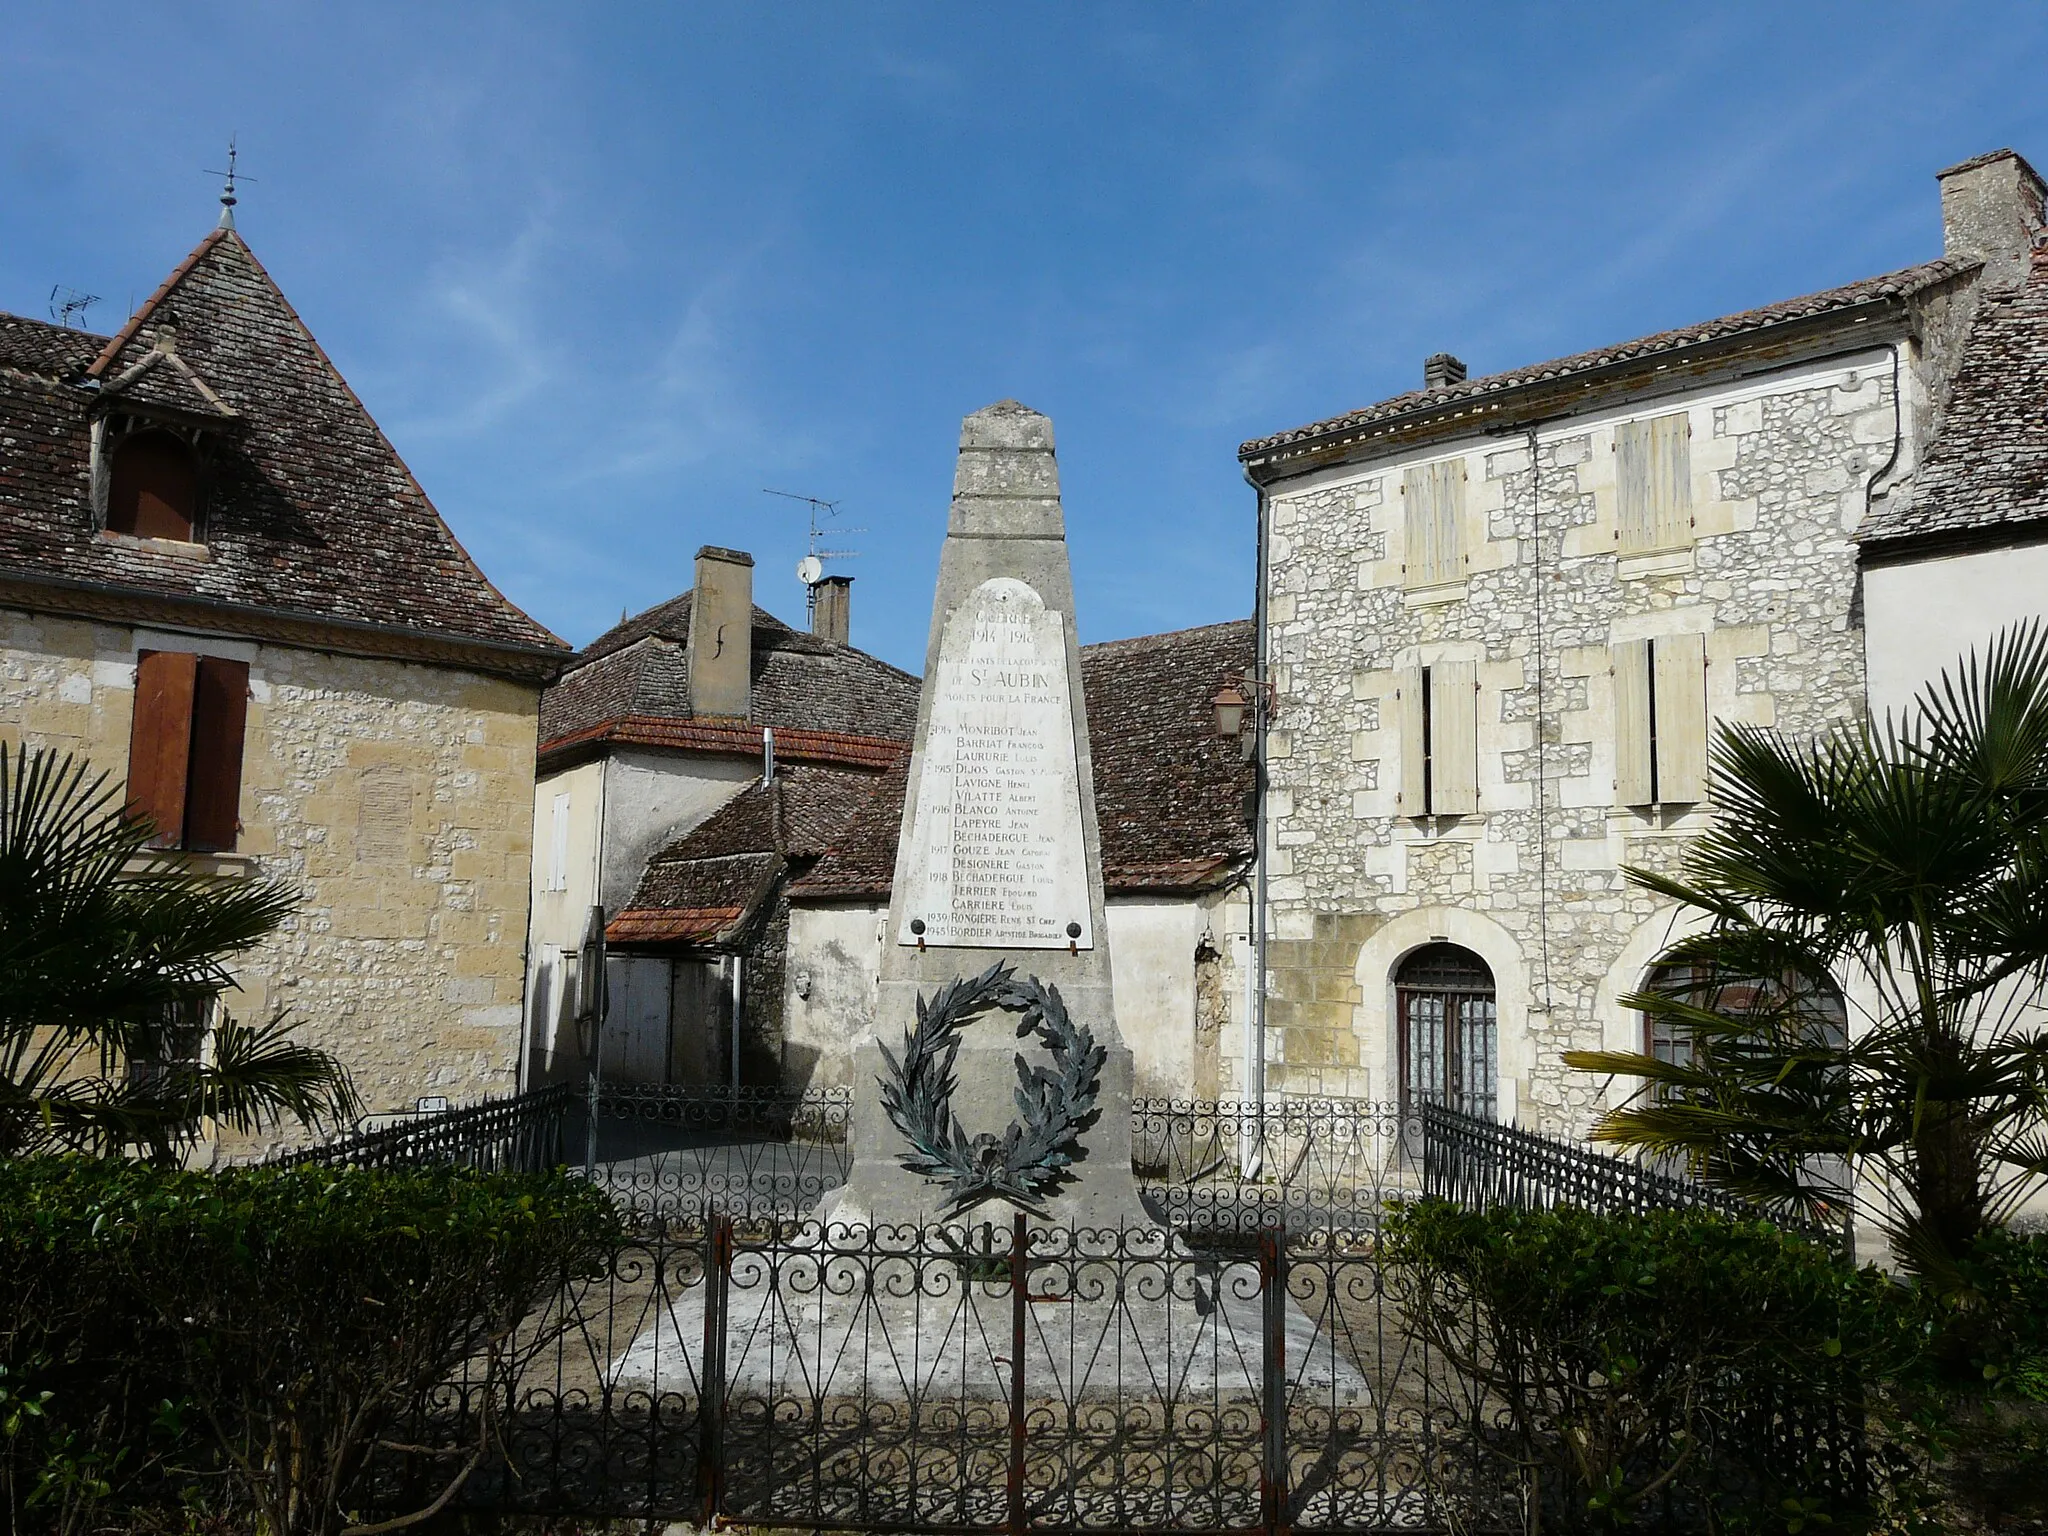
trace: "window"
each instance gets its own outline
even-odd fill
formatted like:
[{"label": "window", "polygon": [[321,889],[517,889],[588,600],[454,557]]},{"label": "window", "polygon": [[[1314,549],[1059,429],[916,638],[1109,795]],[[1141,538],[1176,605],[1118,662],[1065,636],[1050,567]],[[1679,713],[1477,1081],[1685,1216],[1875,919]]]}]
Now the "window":
[{"label": "window", "polygon": [[174,435],[161,430],[139,432],[121,439],[113,450],[108,498],[106,527],[112,532],[191,543],[197,535],[201,480],[198,459],[190,447]]},{"label": "window", "polygon": [[[1844,995],[1830,982],[1808,983],[1791,974],[1772,979],[1749,976],[1717,978],[1709,965],[1667,960],[1655,966],[1644,981],[1642,992],[1673,998],[1689,1005],[1737,1017],[1752,1013],[1765,1014],[1789,1007],[1803,1030],[1810,1027],[1821,1041],[1838,1046],[1847,1040],[1847,1013]],[[1683,1022],[1662,1014],[1643,1014],[1643,1052],[1659,1061],[1689,1067],[1695,1058],[1695,1044],[1690,1028]]]},{"label": "window", "polygon": [[1621,423],[1616,429],[1615,441],[1618,517],[1616,537],[1622,554],[1681,549],[1691,543],[1693,525],[1689,450],[1690,418],[1682,412],[1645,420]]},{"label": "window", "polygon": [[1612,666],[1615,694],[1616,760],[1616,804],[1627,807],[1696,803],[1706,799],[1707,754],[1706,666],[1703,635],[1694,634],[1624,642],[1613,647]]},{"label": "window", "polygon": [[565,793],[553,796],[550,850],[547,881],[543,889],[556,892],[566,891],[571,797]]},{"label": "window", "polygon": [[1402,488],[1404,503],[1404,584],[1411,589],[1461,581],[1466,573],[1461,540],[1466,472],[1462,459],[1410,468],[1405,473]]},{"label": "window", "polygon": [[157,1029],[126,1059],[126,1076],[131,1087],[159,1094],[174,1088],[179,1078],[195,1071],[200,1066],[210,1004],[202,1001],[170,1006]]},{"label": "window", "polygon": [[1434,1103],[1477,1118],[1494,1119],[1497,1077],[1497,1011],[1494,980],[1484,961],[1471,951],[1449,943],[1433,943],[1415,951],[1402,962],[1395,979],[1401,1058],[1402,1105],[1405,1113],[1423,1103]]},{"label": "window", "polygon": [[1473,814],[1477,809],[1477,663],[1441,662],[1403,672],[1397,693],[1401,730],[1402,775],[1399,791],[1402,814],[1412,817]]},{"label": "window", "polygon": [[138,658],[128,780],[128,803],[131,814],[148,818],[157,828],[150,846],[204,851],[231,851],[236,843],[249,668],[244,662],[180,652],[142,651]]}]

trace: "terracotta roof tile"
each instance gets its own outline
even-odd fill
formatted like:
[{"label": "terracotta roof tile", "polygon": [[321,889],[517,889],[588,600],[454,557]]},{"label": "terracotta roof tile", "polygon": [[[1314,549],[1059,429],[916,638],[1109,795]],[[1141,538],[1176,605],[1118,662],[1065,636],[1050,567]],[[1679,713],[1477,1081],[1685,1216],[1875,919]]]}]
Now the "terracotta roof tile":
[{"label": "terracotta roof tile", "polygon": [[[383,435],[238,234],[211,233],[115,338],[89,337],[0,316],[0,349],[11,371],[0,371],[0,569],[17,580],[50,582],[52,592],[111,588],[163,598],[185,598],[436,636],[529,655],[568,649],[493,588],[459,544]],[[89,420],[108,399],[103,387],[150,358],[156,326],[175,316],[177,358],[160,360],[129,381],[130,398],[199,414],[210,390],[243,424],[217,443],[205,516],[207,558],[201,561],[115,543],[95,533],[89,486]]]},{"label": "terracotta roof tile", "polygon": [[1862,523],[1856,538],[1868,553],[1903,544],[2048,523],[2048,253],[2037,253],[2025,283],[2013,295],[1988,297],[1966,338],[1942,427],[1913,482]]},{"label": "terracotta roof tile", "polygon": [[[1252,621],[1239,621],[1085,647],[1081,650],[1106,892],[1113,894],[1171,893],[1211,888],[1243,869],[1253,853],[1249,821],[1255,772],[1235,742],[1214,735],[1211,699],[1225,681],[1242,675],[1254,662]],[[891,886],[908,774],[907,762],[883,777],[820,862],[790,886],[797,900],[885,899]]]},{"label": "terracotta roof tile", "polygon": [[[869,795],[875,775],[830,768],[798,766],[779,769],[772,786],[757,781],[648,862],[631,901],[606,930],[619,942],[724,942],[746,924],[786,871],[806,869],[822,854]],[[662,913],[673,919],[674,931],[661,930]],[[711,913],[724,914],[714,926],[705,926]]]},{"label": "terracotta roof tile", "polygon": [[[863,651],[794,629],[756,606],[752,623],[752,750],[758,750],[760,726],[774,727],[778,734],[800,731],[905,743],[915,734],[919,680]],[[540,736],[546,751],[562,740],[633,717],[691,720],[687,642],[691,593],[685,592],[624,621],[596,639],[542,695]]]},{"label": "terracotta roof tile", "polygon": [[1598,349],[1469,380],[1442,388],[1411,391],[1350,412],[1241,444],[1238,457],[1249,460],[1414,413],[1428,413],[1514,388],[1563,379],[1619,364],[1651,359],[1697,346],[1853,308],[1879,300],[1908,298],[1972,269],[1975,263],[1941,259],[1838,287]]}]

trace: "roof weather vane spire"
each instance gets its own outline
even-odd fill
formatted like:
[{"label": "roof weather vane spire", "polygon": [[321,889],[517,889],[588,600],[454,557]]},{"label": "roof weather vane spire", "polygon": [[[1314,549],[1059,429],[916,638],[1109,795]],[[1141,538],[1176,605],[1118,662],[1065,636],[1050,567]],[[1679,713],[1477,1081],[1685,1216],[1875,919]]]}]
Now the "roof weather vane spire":
[{"label": "roof weather vane spire", "polygon": [[[208,170],[205,174],[224,177],[224,181],[220,199],[222,209],[217,226],[224,229],[235,229],[233,210],[238,201],[236,194],[238,148],[236,135],[231,134],[228,147],[227,167],[226,171]],[[242,176],[242,180],[255,181],[254,177]]]}]

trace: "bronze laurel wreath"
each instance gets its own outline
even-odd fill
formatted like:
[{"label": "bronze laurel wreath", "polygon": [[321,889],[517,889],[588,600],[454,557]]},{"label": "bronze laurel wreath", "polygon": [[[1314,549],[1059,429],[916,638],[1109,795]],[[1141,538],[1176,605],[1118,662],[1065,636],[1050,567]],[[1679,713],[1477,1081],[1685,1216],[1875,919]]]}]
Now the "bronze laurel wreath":
[{"label": "bronze laurel wreath", "polygon": [[[1105,1053],[1088,1029],[1074,1025],[1057,991],[1033,978],[1016,979],[1009,964],[998,962],[976,978],[957,978],[917,1003],[917,1026],[906,1034],[901,1061],[881,1047],[890,1075],[879,1079],[885,1112],[911,1145],[900,1161],[907,1171],[947,1181],[948,1214],[957,1214],[987,1199],[1001,1197],[1034,1209],[1072,1162],[1078,1134],[1094,1114]],[[1020,1052],[1014,1059],[1019,1080],[1013,1096],[1021,1116],[999,1138],[984,1132],[969,1139],[951,1109],[960,1028],[993,1007],[1020,1014],[1017,1037],[1035,1034],[1052,1055],[1051,1067],[1030,1066]]]}]

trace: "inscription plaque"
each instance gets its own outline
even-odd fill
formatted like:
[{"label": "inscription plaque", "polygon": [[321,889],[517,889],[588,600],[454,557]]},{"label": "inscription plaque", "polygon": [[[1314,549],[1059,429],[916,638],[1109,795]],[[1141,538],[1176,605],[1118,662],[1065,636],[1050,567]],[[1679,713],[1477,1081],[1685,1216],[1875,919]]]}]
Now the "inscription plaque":
[{"label": "inscription plaque", "polygon": [[1063,617],[1023,581],[1005,577],[985,581],[946,619],[924,747],[921,787],[914,815],[900,945],[1041,949],[1093,946]]}]

